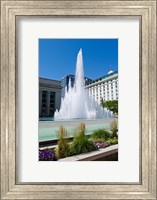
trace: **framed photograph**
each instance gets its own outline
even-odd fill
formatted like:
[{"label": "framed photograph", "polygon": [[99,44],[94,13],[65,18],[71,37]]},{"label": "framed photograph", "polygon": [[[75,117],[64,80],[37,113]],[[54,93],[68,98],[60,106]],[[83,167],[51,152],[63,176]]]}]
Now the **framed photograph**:
[{"label": "framed photograph", "polygon": [[[118,39],[92,39],[88,38],[78,39],[64,39],[57,38],[53,39],[39,39],[39,125],[39,161],[114,161],[118,160],[118,107]],[[85,52],[85,59],[83,59],[83,49]],[[84,63],[91,67],[84,67]],[[75,62],[73,62],[75,57],[77,57]],[[85,23],[86,19],[83,20]]]},{"label": "framed photograph", "polygon": [[13,1],[1,1],[1,199],[156,199],[156,1],[61,1]]}]

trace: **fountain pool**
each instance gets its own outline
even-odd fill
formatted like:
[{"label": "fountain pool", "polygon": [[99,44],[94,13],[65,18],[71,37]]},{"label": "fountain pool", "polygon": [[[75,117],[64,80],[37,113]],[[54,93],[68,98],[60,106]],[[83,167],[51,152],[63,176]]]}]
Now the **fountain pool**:
[{"label": "fountain pool", "polygon": [[73,136],[74,132],[74,128],[80,124],[81,122],[85,123],[86,129],[86,134],[92,134],[93,131],[100,128],[104,128],[110,130],[111,123],[114,118],[114,114],[106,108],[101,107],[93,98],[89,96],[88,92],[85,89],[84,73],[83,64],[82,51],[81,48],[77,56],[76,69],[75,79],[75,83],[73,87],[71,85],[71,81],[69,81],[69,84],[67,89],[65,93],[65,97],[62,100],[60,110],[56,110],[54,116],[54,121],[39,121],[39,142],[44,141],[50,140],[57,139],[57,130],[58,130],[60,126],[62,126],[67,129],[69,136]]},{"label": "fountain pool", "polygon": [[113,121],[113,118],[109,118],[111,119],[101,119],[87,120],[82,119],[67,121],[39,121],[39,142],[44,141],[50,140],[57,139],[57,135],[56,133],[59,128],[59,126],[62,126],[62,124],[64,128],[66,128],[69,134],[69,136],[73,136],[74,132],[74,127],[78,126],[81,122],[85,123],[86,129],[86,134],[92,134],[93,131],[100,128],[104,128],[108,130],[110,130],[110,126],[112,121]]}]

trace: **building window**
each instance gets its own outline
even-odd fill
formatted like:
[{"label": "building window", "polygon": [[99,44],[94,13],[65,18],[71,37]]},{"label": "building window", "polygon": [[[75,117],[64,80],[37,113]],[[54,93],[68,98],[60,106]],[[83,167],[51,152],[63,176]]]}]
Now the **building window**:
[{"label": "building window", "polygon": [[55,102],[55,92],[50,92],[50,104]]}]

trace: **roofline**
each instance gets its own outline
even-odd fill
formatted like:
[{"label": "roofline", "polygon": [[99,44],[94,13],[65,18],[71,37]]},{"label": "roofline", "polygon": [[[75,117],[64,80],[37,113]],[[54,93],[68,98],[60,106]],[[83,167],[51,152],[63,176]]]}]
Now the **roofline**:
[{"label": "roofline", "polygon": [[[69,76],[74,76],[75,78],[75,75],[73,74],[68,74],[64,76],[63,77],[63,78]],[[94,80],[86,76],[83,77],[85,78],[89,78],[87,79]]]},{"label": "roofline", "polygon": [[113,75],[117,73],[118,75],[118,70],[114,71],[112,73],[108,74],[105,75],[93,80],[94,81],[98,80],[102,78],[107,78],[109,76]]},{"label": "roofline", "polygon": [[[114,73],[107,74],[96,79],[92,79],[88,77],[85,76],[84,78],[87,78],[93,81],[95,81],[101,78],[105,78],[111,75],[113,75],[117,73],[118,75],[118,70],[114,71],[112,72]],[[61,80],[50,79],[41,77],[38,78],[41,79],[53,81],[56,81],[61,82]],[[64,77],[69,76],[76,76],[72,74],[67,74],[69,75],[65,75]]]},{"label": "roofline", "polygon": [[41,79],[53,81],[62,82],[59,80],[51,79],[40,77],[38,78]]}]

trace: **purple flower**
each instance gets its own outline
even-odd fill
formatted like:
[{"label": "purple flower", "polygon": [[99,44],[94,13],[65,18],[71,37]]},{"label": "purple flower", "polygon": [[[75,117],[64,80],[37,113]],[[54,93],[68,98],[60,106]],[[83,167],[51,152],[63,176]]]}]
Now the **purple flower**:
[{"label": "purple flower", "polygon": [[51,149],[46,149],[40,150],[39,148],[39,161],[57,161],[57,158],[54,151]]},{"label": "purple flower", "polygon": [[106,142],[96,141],[92,143],[94,144],[93,145],[97,148],[99,149],[100,148],[104,148],[108,147],[108,144]]}]

